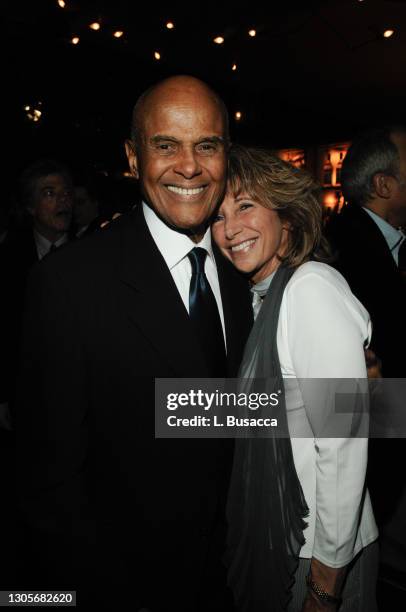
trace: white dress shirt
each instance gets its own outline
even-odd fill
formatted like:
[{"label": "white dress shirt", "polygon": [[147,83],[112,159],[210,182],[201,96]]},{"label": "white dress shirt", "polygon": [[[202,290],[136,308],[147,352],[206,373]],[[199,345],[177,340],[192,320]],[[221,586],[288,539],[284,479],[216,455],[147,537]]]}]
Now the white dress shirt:
[{"label": "white dress shirt", "polygon": [[38,258],[40,261],[47,254],[49,253],[52,243],[57,248],[64,244],[68,241],[68,237],[67,233],[63,234],[61,238],[59,238],[56,242],[52,242],[47,239],[34,229],[33,231],[34,237]]},{"label": "white dress shirt", "polygon": [[188,236],[170,228],[164,223],[148,205],[143,202],[143,212],[147,225],[156,245],[164,259],[169,269],[187,311],[189,314],[189,294],[192,269],[188,254],[194,247],[200,247],[206,250],[208,254],[205,261],[205,272],[217,303],[225,341],[226,342],[223,310],[217,269],[212,248],[210,227],[208,228],[202,240],[198,243],[193,242]]},{"label": "white dress shirt", "polygon": [[401,229],[397,229],[391,225],[384,219],[369,209],[363,206],[364,209],[375,223],[382,233],[385,239],[397,266],[399,265],[398,256],[399,258],[399,251],[400,247],[403,243],[406,237]]}]

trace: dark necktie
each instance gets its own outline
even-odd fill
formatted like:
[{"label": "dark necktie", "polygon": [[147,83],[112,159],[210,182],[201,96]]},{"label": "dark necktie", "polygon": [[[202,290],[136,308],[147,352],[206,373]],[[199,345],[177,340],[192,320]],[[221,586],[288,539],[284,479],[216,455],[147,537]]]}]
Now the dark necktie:
[{"label": "dark necktie", "polygon": [[189,301],[189,312],[190,318],[207,363],[210,376],[215,377],[222,377],[226,375],[226,358],[223,332],[220,317],[215,298],[205,273],[204,269],[207,252],[204,248],[197,247],[188,253],[192,268],[192,275],[190,284]]},{"label": "dark necktie", "polygon": [[52,243],[49,248],[48,254],[49,253],[51,253],[57,250],[58,248],[55,243]]}]

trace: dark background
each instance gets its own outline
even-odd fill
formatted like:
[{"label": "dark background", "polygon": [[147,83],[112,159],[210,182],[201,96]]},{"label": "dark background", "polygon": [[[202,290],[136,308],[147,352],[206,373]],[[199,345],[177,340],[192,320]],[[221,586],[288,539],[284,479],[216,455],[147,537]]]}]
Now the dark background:
[{"label": "dark background", "polygon": [[[41,156],[52,156],[68,162],[91,164],[94,168],[111,172],[127,170],[122,143],[128,135],[131,110],[138,95],[148,86],[159,79],[172,74],[187,73],[203,78],[223,96],[231,113],[233,139],[273,147],[306,146],[349,139],[362,127],[384,121],[403,121],[406,101],[406,2],[397,0],[289,0],[266,2],[246,0],[242,10],[233,2],[139,2],[128,0],[66,0],[66,7],[61,10],[56,0],[24,1],[2,2],[6,24],[3,30],[3,101],[7,104],[3,116],[3,168],[9,185],[26,164]],[[27,105],[38,107],[42,113],[40,122],[29,121],[23,108]],[[97,18],[102,28],[96,33],[87,26]],[[384,39],[382,34],[387,27],[396,30],[392,38]],[[111,35],[115,29],[124,30],[124,36],[118,40]],[[224,35],[224,45],[213,44],[213,37]],[[76,47],[69,42],[74,34],[81,38]],[[238,123],[233,117],[237,109],[244,114]],[[176,28],[170,32],[164,25],[170,19]],[[251,26],[258,31],[254,39],[247,35]],[[161,61],[154,60],[154,50],[161,52]],[[239,68],[234,72],[230,69],[234,61]]]}]

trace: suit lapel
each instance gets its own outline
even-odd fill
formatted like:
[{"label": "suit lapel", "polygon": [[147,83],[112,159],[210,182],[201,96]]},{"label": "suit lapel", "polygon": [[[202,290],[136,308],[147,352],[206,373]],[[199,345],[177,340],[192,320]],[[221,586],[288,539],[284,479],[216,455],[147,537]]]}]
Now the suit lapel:
[{"label": "suit lapel", "polygon": [[121,254],[118,273],[126,291],[125,306],[129,318],[149,340],[163,360],[170,365],[174,376],[183,377],[203,377],[208,375],[206,368],[191,327],[188,314],[174,282],[171,274],[148,229],[140,206],[132,214],[128,224],[123,228],[122,237]]}]

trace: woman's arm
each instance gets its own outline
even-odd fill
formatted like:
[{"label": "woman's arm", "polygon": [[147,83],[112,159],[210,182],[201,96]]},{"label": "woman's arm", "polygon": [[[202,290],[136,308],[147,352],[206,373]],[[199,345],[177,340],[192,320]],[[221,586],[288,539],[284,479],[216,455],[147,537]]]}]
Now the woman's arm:
[{"label": "woman's arm", "polygon": [[[366,378],[366,369],[363,346],[369,331],[369,321],[367,313],[353,297],[344,281],[328,269],[324,269],[325,274],[309,273],[300,278],[297,283],[292,283],[287,299],[287,320],[290,355],[297,379],[328,378],[333,379]],[[352,559],[364,489],[367,458],[367,439],[348,437],[332,438],[316,437],[315,435],[316,503],[315,535],[311,571],[312,580],[329,594],[338,596],[345,576],[346,566]],[[304,396],[307,417],[312,425],[323,423],[322,415],[334,414],[334,385],[326,384],[325,388],[331,395],[323,394],[321,384],[319,396],[313,397],[311,406]],[[327,607],[310,591],[304,610],[334,609],[334,606]],[[347,415],[351,423],[352,414]]]}]

